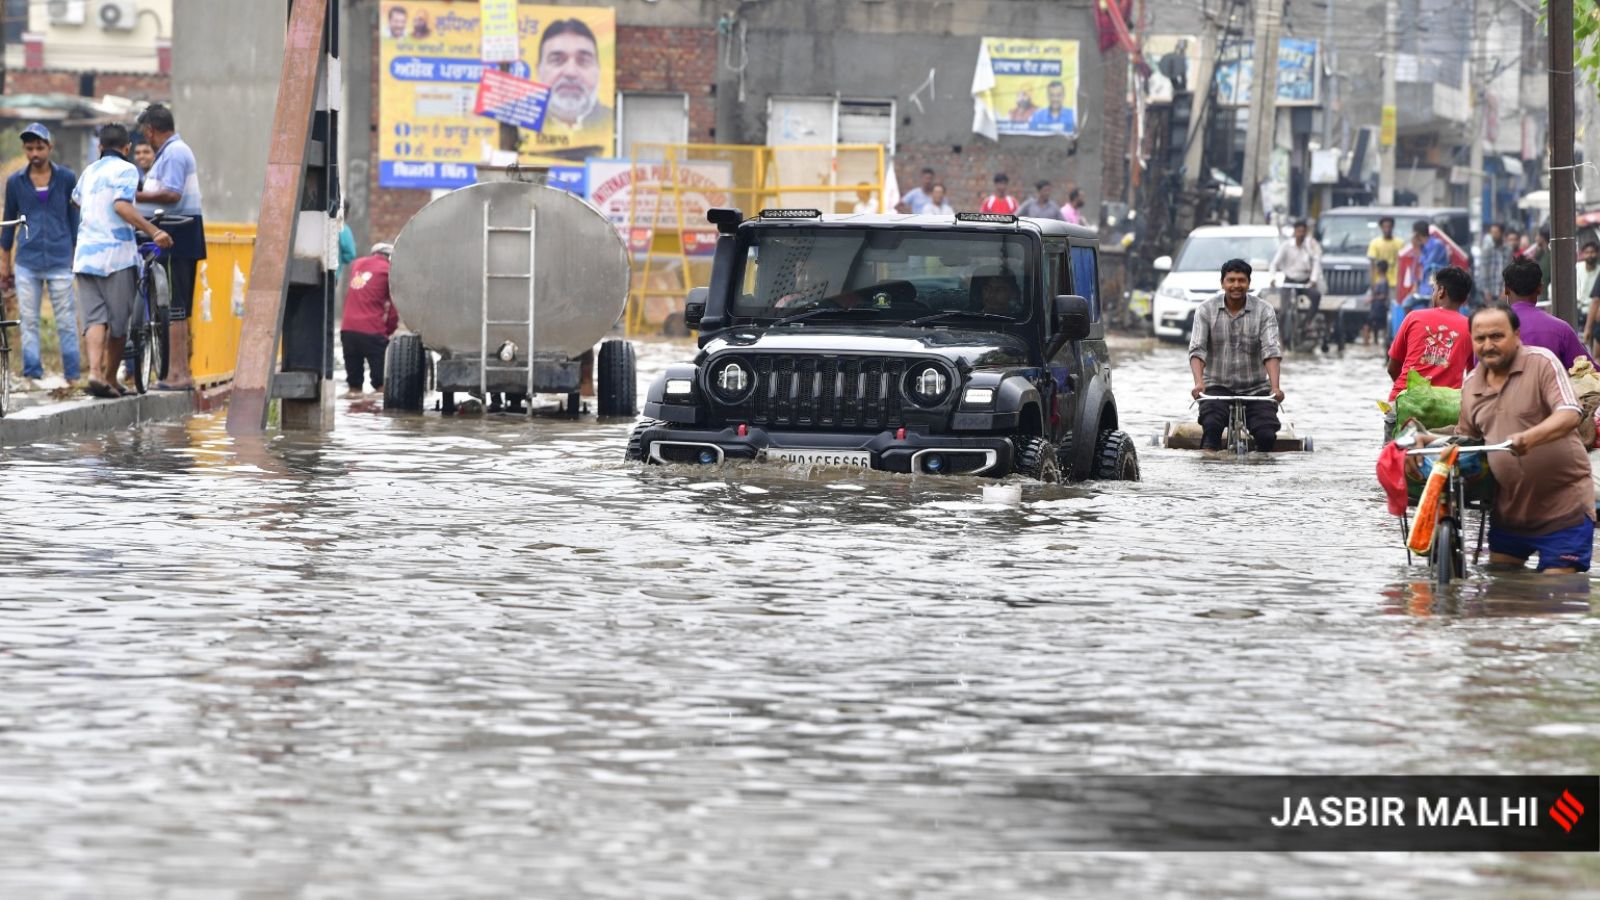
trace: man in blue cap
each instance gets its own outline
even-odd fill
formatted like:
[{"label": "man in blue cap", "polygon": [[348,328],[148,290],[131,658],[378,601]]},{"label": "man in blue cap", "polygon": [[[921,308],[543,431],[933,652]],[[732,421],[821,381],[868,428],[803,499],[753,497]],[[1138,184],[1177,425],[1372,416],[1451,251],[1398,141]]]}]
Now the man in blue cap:
[{"label": "man in blue cap", "polygon": [[43,377],[40,338],[40,319],[44,294],[48,291],[56,325],[64,374],[69,382],[80,378],[80,353],[72,267],[80,213],[71,200],[78,176],[71,170],[51,162],[52,143],[50,131],[41,123],[30,124],[22,133],[21,138],[28,165],[5,181],[2,221],[26,216],[26,226],[20,233],[16,225],[0,229],[0,281],[14,274],[22,327],[23,376],[32,380]]}]

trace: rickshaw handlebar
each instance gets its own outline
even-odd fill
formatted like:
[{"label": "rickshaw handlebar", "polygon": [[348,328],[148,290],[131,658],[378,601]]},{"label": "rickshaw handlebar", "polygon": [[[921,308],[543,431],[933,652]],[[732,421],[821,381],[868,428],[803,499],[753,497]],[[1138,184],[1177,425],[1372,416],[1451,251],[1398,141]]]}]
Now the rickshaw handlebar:
[{"label": "rickshaw handlebar", "polygon": [[[1507,451],[1512,449],[1511,441],[1507,440],[1496,444],[1473,446],[1456,445],[1461,454],[1481,452]],[[1436,447],[1427,447],[1405,450],[1407,456],[1435,456],[1444,452],[1450,445],[1443,445]]]}]

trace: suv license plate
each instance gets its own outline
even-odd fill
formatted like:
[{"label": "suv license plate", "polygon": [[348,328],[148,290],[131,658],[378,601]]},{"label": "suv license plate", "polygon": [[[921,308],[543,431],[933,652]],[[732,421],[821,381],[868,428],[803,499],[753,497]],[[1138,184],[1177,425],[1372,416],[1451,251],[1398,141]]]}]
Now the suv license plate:
[{"label": "suv license plate", "polygon": [[866,469],[871,468],[871,452],[863,450],[823,450],[781,449],[769,448],[766,452],[770,460],[811,465],[838,466]]}]

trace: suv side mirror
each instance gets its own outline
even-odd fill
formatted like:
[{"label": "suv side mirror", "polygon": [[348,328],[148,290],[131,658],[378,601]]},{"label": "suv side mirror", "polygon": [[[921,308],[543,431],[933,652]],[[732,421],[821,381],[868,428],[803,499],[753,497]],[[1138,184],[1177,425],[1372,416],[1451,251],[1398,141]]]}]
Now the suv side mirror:
[{"label": "suv side mirror", "polygon": [[690,290],[687,296],[684,312],[684,324],[690,329],[698,329],[705,312],[709,291],[709,287],[697,287]]},{"label": "suv side mirror", "polygon": [[1160,272],[1169,272],[1172,268],[1173,261],[1171,255],[1163,255],[1153,260],[1152,265],[1153,269]]},{"label": "suv side mirror", "polygon": [[1089,303],[1084,297],[1076,295],[1058,295],[1054,302],[1054,312],[1057,334],[1069,340],[1081,340],[1089,336],[1091,328],[1091,317]]}]

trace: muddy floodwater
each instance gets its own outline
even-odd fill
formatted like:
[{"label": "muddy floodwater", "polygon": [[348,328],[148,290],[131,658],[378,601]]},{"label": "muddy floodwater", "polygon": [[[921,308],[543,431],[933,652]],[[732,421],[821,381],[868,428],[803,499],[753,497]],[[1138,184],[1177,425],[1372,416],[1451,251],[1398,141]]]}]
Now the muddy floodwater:
[{"label": "muddy floodwater", "polygon": [[[1476,854],[1098,854],[1058,852],[1050,808],[1017,797],[1016,785],[1081,774],[1564,774],[1600,772],[1600,630],[1589,606],[1590,580],[1471,576],[1441,596],[1406,558],[1373,476],[1383,360],[1375,348],[1285,363],[1288,413],[1317,451],[1240,464],[1147,445],[1168,418],[1191,416],[1183,351],[1132,342],[1117,349],[1115,384],[1126,428],[1140,440],[1143,482],[1023,487],[1020,506],[984,504],[981,481],[757,467],[644,469],[621,461],[630,421],[385,416],[374,400],[342,401],[334,434],[234,442],[217,416],[2,452],[0,464],[0,897],[607,897],[1568,896],[1600,893],[1600,866],[1586,858]],[[642,380],[691,349],[659,343],[641,347]]]}]

